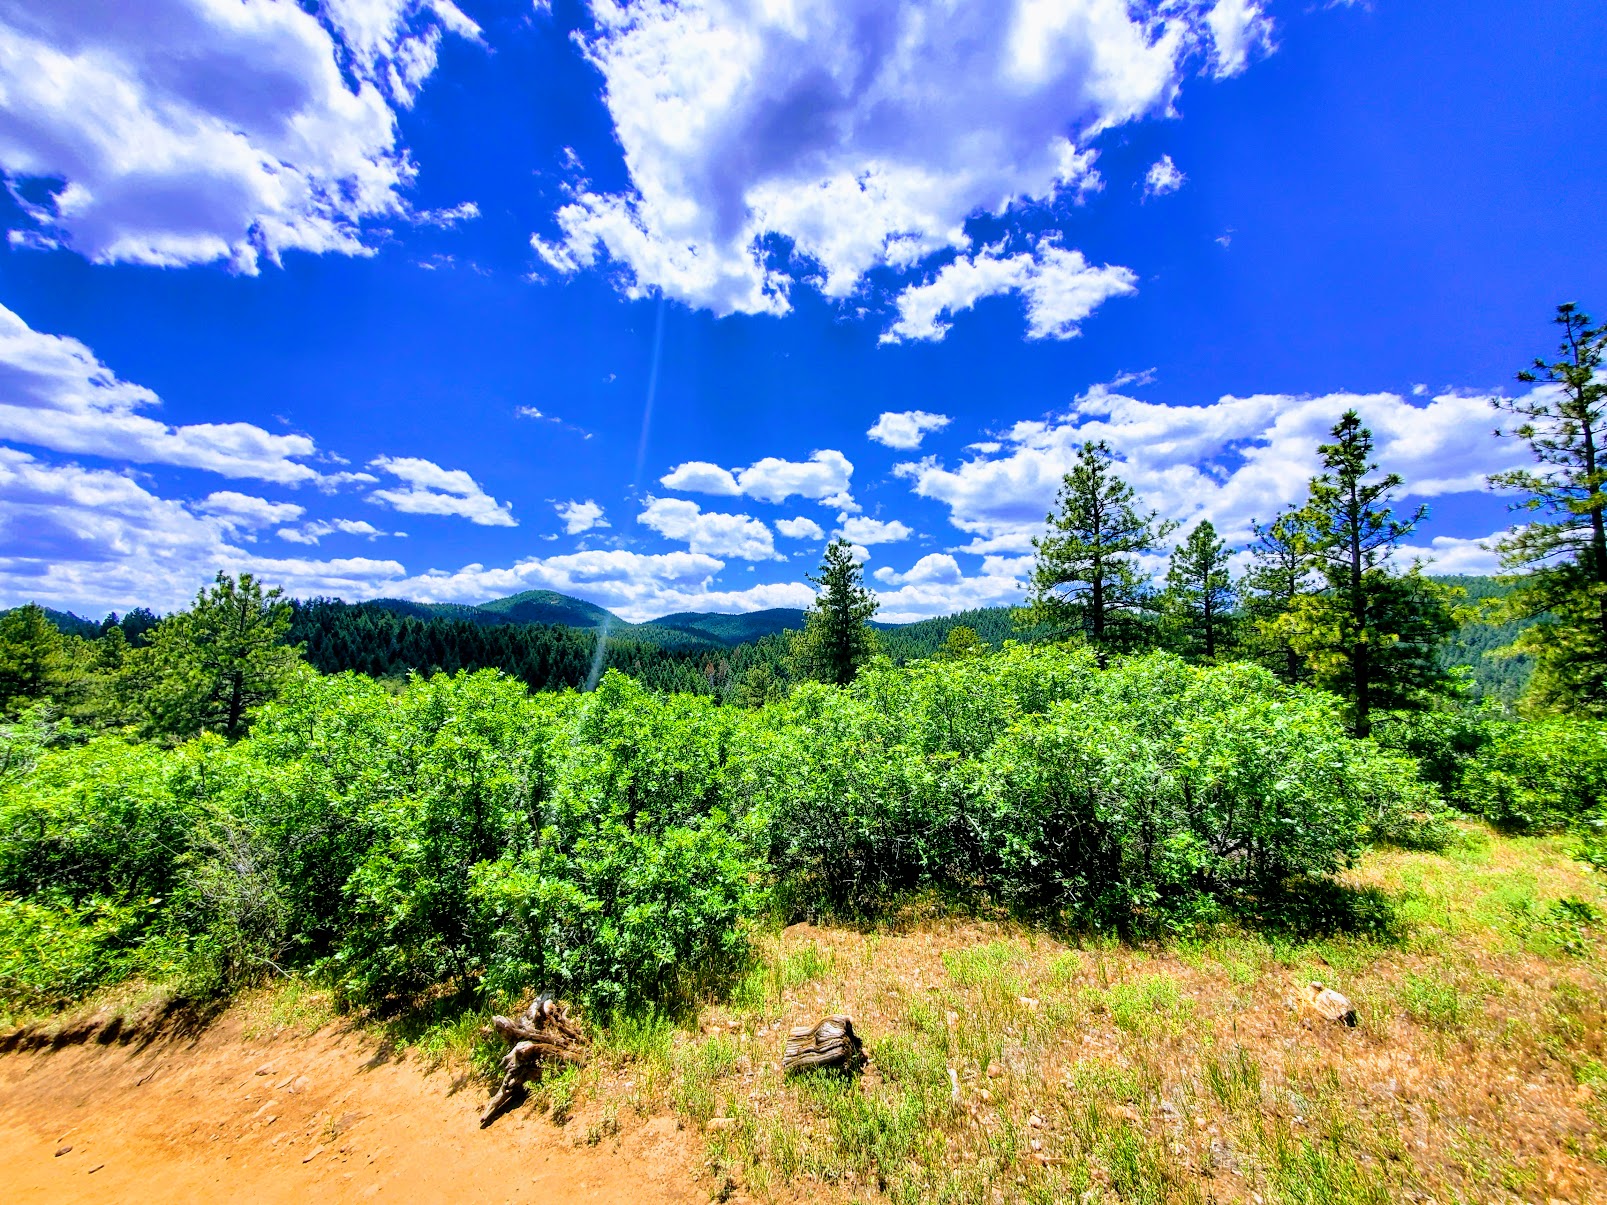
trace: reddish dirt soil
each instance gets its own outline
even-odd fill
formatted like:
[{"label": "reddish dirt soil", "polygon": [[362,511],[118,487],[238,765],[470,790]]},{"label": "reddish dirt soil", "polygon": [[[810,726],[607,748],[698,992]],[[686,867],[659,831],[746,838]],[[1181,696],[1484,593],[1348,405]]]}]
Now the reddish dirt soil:
[{"label": "reddish dirt soil", "polygon": [[256,1205],[318,1201],[678,1203],[707,1201],[693,1142],[670,1117],[650,1119],[590,1147],[572,1125],[563,1127],[521,1105],[481,1131],[477,1114],[486,1094],[479,1085],[460,1087],[446,1071],[427,1074],[413,1061],[392,1056],[371,1037],[333,1030],[247,1040],[239,1017],[227,1014],[196,1037],[124,1044],[85,1043],[0,1057],[0,1194],[7,1202],[209,1202],[238,1199]]}]

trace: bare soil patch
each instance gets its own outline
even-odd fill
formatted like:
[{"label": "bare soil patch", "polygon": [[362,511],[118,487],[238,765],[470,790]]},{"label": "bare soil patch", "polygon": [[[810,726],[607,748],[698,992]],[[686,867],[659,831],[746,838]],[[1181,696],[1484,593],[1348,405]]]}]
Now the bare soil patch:
[{"label": "bare soil patch", "polygon": [[709,1190],[696,1187],[700,1167],[674,1117],[638,1119],[593,1145],[586,1144],[573,1124],[562,1126],[531,1110],[514,1111],[487,1132],[478,1127],[484,1089],[442,1072],[427,1074],[417,1061],[390,1051],[372,1036],[330,1025],[311,1036],[292,1030],[251,1038],[249,1018],[236,1008],[196,1035],[148,1041],[64,1043],[0,1057],[0,1155],[8,1202],[249,1201],[255,1203],[382,1200],[492,1202],[526,1200],[629,1203],[706,1201]]}]

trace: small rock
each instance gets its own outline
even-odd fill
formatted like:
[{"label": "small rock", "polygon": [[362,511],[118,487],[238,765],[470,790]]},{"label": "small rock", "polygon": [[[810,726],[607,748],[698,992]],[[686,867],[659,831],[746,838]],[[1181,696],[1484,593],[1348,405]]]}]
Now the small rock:
[{"label": "small rock", "polygon": [[992,1093],[986,1088],[980,1089],[978,1095],[985,1102],[991,1102],[992,1098]]},{"label": "small rock", "polygon": [[60,1157],[70,1152],[74,1148],[70,1145],[65,1145],[58,1148],[55,1152],[55,1157]]},{"label": "small rock", "polygon": [[1035,1113],[1029,1116],[1028,1123],[1031,1128],[1040,1129],[1044,1126],[1044,1120]]},{"label": "small rock", "polygon": [[270,1064],[266,1064],[258,1069],[253,1073],[257,1076],[267,1076],[275,1073],[276,1069]]},{"label": "small rock", "polygon": [[1001,1077],[1004,1073],[1003,1069],[997,1061],[990,1061],[986,1069],[987,1078],[994,1079]]},{"label": "small rock", "polygon": [[323,1152],[324,1148],[322,1144],[315,1147],[302,1158],[301,1162],[305,1164],[309,1162]]},{"label": "small rock", "polygon": [[303,1075],[296,1078],[292,1084],[290,1084],[288,1090],[293,1093],[304,1093],[311,1087],[311,1080],[307,1077]]},{"label": "small rock", "polygon": [[1324,1019],[1354,1027],[1357,1019],[1354,1008],[1346,997],[1316,981],[1308,983],[1308,1005]]},{"label": "small rock", "polygon": [[1042,1142],[1037,1138],[1032,1138],[1029,1143],[1030,1149],[1036,1152],[1042,1150]]},{"label": "small rock", "polygon": [[728,1030],[735,1031],[740,1028],[740,1023],[735,1019],[727,1021],[726,1026]]},{"label": "small rock", "polygon": [[711,1132],[733,1131],[737,1126],[737,1119],[730,1117],[713,1117],[706,1124],[706,1131]]},{"label": "small rock", "polygon": [[90,1169],[86,1174],[93,1174],[104,1168],[105,1164],[101,1163],[96,1165]]},{"label": "small rock", "polygon": [[1037,998],[1026,996],[1021,996],[1017,999],[1022,1006],[1034,1011],[1038,1009],[1040,1002]]},{"label": "small rock", "polygon": [[946,1022],[949,1027],[953,1027],[957,1025],[959,1018],[958,1012],[953,1010],[946,1010]]}]

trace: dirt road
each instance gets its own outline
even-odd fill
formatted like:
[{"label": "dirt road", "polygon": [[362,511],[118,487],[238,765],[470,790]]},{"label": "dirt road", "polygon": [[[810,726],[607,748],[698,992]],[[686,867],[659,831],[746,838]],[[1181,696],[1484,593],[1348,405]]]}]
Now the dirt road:
[{"label": "dirt road", "polygon": [[573,1131],[523,1107],[481,1131],[476,1114],[484,1093],[478,1085],[459,1089],[447,1071],[426,1075],[415,1062],[391,1056],[370,1037],[337,1031],[246,1040],[239,1017],[227,1015],[196,1037],[126,1045],[91,1042],[59,1049],[0,1055],[0,1191],[7,1202],[248,1202],[252,1205],[359,1200],[426,1202],[592,1202],[631,1205],[708,1200],[696,1184],[693,1145],[670,1117],[626,1124],[624,1133],[589,1146]]}]

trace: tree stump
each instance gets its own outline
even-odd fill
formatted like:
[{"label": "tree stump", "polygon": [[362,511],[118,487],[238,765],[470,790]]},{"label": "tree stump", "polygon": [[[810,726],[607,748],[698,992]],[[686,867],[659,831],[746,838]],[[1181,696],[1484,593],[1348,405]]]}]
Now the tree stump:
[{"label": "tree stump", "polygon": [[525,1082],[539,1078],[543,1062],[555,1060],[584,1065],[585,1057],[579,1048],[587,1043],[579,1027],[568,1015],[568,1006],[557,1003],[545,992],[535,1000],[525,1012],[514,1018],[494,1016],[489,1027],[481,1031],[488,1037],[494,1032],[509,1043],[510,1048],[499,1064],[504,1074],[501,1084],[488,1103],[480,1121],[482,1128],[490,1124],[503,1109],[522,1096]]},{"label": "tree stump", "polygon": [[1343,995],[1319,982],[1313,981],[1308,984],[1308,1005],[1319,1015],[1328,1021],[1340,1023],[1353,1028],[1357,1022],[1356,1013],[1350,1001]]},{"label": "tree stump", "polygon": [[789,1032],[782,1063],[783,1073],[808,1068],[835,1066],[850,1070],[863,1059],[862,1043],[854,1031],[850,1017],[844,1015],[833,1015],[812,1026],[793,1027]]}]

